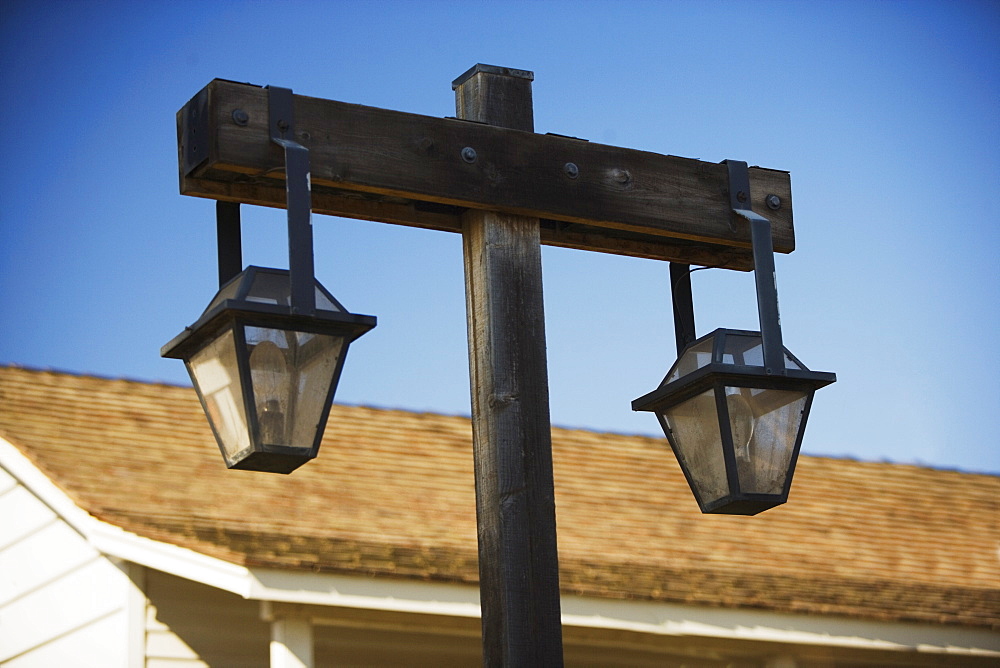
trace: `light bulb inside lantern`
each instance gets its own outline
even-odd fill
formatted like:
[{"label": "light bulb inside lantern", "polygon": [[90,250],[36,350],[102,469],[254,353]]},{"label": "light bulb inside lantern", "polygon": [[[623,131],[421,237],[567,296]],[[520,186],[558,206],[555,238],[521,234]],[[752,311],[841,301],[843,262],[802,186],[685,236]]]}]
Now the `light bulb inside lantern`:
[{"label": "light bulb inside lantern", "polygon": [[274,342],[265,339],[255,346],[249,358],[261,442],[268,444],[284,444],[285,426],[285,408],[289,399],[290,381],[285,354]]},{"label": "light bulb inside lantern", "polygon": [[740,393],[726,395],[733,445],[738,459],[749,461],[750,457],[750,443],[753,438],[755,427],[755,420],[753,411],[748,400],[743,395],[741,389]]}]

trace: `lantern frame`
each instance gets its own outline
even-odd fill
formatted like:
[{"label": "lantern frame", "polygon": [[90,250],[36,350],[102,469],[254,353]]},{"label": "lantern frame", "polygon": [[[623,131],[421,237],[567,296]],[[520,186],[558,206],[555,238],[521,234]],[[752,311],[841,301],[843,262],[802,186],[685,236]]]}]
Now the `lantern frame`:
[{"label": "lantern frame", "polygon": [[[786,502],[815,389],[836,382],[835,374],[809,370],[785,348],[785,373],[769,373],[764,366],[724,362],[726,338],[731,337],[763,339],[760,332],[720,328],[688,344],[666,375],[660,387],[632,402],[632,410],[654,412],[660,424],[703,513],[753,515]],[[726,388],[738,388],[802,392],[805,399],[791,452],[788,470],[780,494],[744,492],[741,487],[735,446],[726,396]],[[727,494],[706,503],[705,494],[688,464],[689,453],[679,445],[676,435],[667,422],[664,412],[710,390],[713,394],[719,440],[715,445],[721,449],[726,474]],[[670,379],[689,350],[703,344],[713,338],[709,362],[674,380]]]},{"label": "lantern frame", "polygon": [[[228,468],[283,473],[289,473],[317,455],[334,396],[351,342],[376,326],[376,317],[349,313],[318,281],[314,282],[318,301],[337,309],[316,308],[310,316],[294,313],[291,305],[261,302],[250,292],[257,278],[264,275],[290,282],[289,271],[250,266],[222,287],[200,318],[162,348],[161,356],[184,360],[206,415],[211,415],[207,399],[192,367],[192,357],[228,332],[232,332],[240,392],[249,446],[235,452],[228,448],[216,422],[210,418],[212,430]],[[292,332],[341,337],[343,342],[326,389],[320,415],[309,447],[293,446],[263,442],[250,365],[251,351],[246,339],[246,327],[257,327]]]}]

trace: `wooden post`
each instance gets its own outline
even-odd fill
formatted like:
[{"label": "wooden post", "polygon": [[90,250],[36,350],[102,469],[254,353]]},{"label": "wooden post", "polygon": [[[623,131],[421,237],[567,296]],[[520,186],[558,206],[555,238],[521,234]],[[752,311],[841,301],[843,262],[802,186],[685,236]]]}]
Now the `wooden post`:
[{"label": "wooden post", "polygon": [[[487,211],[469,210],[463,217],[463,244],[465,265],[476,486],[484,666],[559,666],[563,664],[550,425],[542,291],[539,219]],[[532,132],[531,72],[477,65],[454,82],[458,118]],[[490,155],[465,154],[471,168],[489,170]]]}]

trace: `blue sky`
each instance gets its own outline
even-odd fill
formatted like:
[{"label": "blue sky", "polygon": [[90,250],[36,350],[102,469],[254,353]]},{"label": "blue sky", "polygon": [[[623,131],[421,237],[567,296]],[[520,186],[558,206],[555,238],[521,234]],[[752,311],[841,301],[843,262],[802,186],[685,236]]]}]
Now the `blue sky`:
[{"label": "blue sky", "polygon": [[[792,172],[797,251],[775,258],[785,343],[810,368],[838,373],[838,383],[818,392],[803,448],[808,453],[1000,473],[1000,228],[993,199],[1000,188],[1000,5],[995,2],[172,2],[6,2],[0,11],[4,159],[0,166],[0,362],[187,384],[182,363],[159,358],[159,347],[198,317],[217,288],[213,204],[178,194],[174,114],[213,77],[289,87],[298,93],[440,117],[455,114],[450,81],[478,61],[534,71],[535,130],[714,162],[730,158]],[[456,235],[316,216],[316,275],[350,310],[379,316],[379,327],[352,347],[337,398],[349,403],[468,415],[469,401],[461,243]],[[675,358],[666,263],[545,247],[543,260],[552,421],[557,425],[624,433],[660,434],[651,414],[630,412],[630,401],[654,388]],[[713,269],[693,275],[698,334],[720,327],[757,329],[752,275]],[[287,267],[283,211],[244,208],[245,262]]]}]

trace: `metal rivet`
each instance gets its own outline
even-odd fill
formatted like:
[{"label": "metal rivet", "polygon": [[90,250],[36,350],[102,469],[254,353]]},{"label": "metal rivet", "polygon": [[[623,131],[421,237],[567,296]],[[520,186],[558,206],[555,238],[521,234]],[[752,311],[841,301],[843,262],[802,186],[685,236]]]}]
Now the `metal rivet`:
[{"label": "metal rivet", "polygon": [[249,121],[249,117],[248,113],[244,110],[240,109],[235,109],[232,113],[232,118],[233,122],[239,126],[246,126]]},{"label": "metal rivet", "polygon": [[780,197],[774,194],[768,194],[765,200],[766,204],[770,209],[774,210],[778,210],[781,206],[782,202]]},{"label": "metal rivet", "polygon": [[563,169],[565,173],[569,178],[574,179],[579,176],[579,169],[576,164],[571,162],[564,163]]},{"label": "metal rivet", "polygon": [[477,152],[472,147],[466,147],[461,150],[461,155],[464,161],[468,163],[474,163],[477,159]]}]

